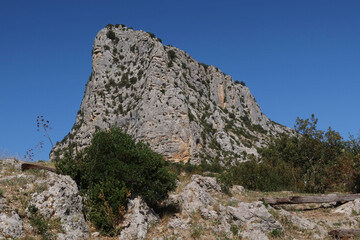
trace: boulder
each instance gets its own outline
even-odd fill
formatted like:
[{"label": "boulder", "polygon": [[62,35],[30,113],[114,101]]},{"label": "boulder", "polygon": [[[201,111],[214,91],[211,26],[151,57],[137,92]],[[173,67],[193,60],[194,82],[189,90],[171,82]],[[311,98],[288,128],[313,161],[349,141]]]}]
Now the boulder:
[{"label": "boulder", "polygon": [[353,201],[351,201],[342,205],[338,207],[333,211],[336,213],[343,213],[350,217],[352,216],[359,215],[360,213],[360,199],[356,199]]},{"label": "boulder", "polygon": [[267,239],[266,234],[272,231],[277,229],[282,231],[282,226],[269,212],[262,202],[259,201],[250,203],[240,202],[237,207],[228,206],[227,209],[228,212],[232,218],[232,223],[244,229],[244,236],[246,236],[250,239]]},{"label": "boulder", "polygon": [[44,184],[44,191],[32,193],[30,205],[35,206],[45,218],[52,219],[60,219],[61,225],[65,233],[59,233],[57,237],[59,239],[88,239],[89,235],[89,229],[85,221],[83,214],[83,209],[82,198],[79,194],[76,183],[68,176],[60,175],[54,173],[48,172],[46,179],[40,179],[35,183],[40,184]]},{"label": "boulder", "polygon": [[182,229],[187,229],[188,227],[188,221],[182,220],[184,219],[177,218],[174,218],[170,219],[167,225],[170,228],[180,230],[178,229],[184,230]]},{"label": "boulder", "polygon": [[6,238],[17,239],[23,236],[24,234],[22,221],[18,214],[14,211],[12,211],[11,214],[7,214],[3,212],[0,212],[0,239]]},{"label": "boulder", "polygon": [[177,198],[181,205],[181,209],[187,213],[191,213],[199,209],[203,209],[218,202],[210,195],[210,192],[220,192],[222,187],[217,183],[215,178],[211,177],[206,177],[198,175],[192,175],[191,182],[182,189],[181,193],[176,196],[172,196],[172,198]]},{"label": "boulder", "polygon": [[279,213],[280,213],[280,215],[291,221],[291,223],[299,229],[302,230],[313,230],[317,228],[316,224],[304,218],[300,218],[302,217],[292,215],[291,213],[283,209],[281,209]]},{"label": "boulder", "polygon": [[127,207],[127,211],[124,216],[124,220],[121,226],[123,229],[120,234],[119,240],[136,240],[145,239],[147,234],[148,228],[159,220],[159,216],[150,208],[148,206],[145,202],[140,196],[136,198],[132,199],[128,202]]}]

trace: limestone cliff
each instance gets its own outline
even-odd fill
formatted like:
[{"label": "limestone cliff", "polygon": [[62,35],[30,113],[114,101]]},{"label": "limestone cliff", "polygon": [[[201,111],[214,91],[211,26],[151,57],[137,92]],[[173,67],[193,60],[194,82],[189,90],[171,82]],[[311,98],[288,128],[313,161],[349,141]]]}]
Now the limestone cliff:
[{"label": "limestone cliff", "polygon": [[92,56],[92,66],[93,70],[86,86],[85,93],[73,127],[70,132],[61,143],[57,143],[51,153],[51,160],[61,154],[61,150],[70,145],[80,150],[88,145],[93,134],[99,129],[105,129],[115,126],[119,126],[139,140],[149,143],[153,150],[164,155],[169,161],[198,163],[202,160],[218,159],[224,162],[230,162],[246,160],[250,154],[257,154],[256,147],[266,144],[270,136],[292,131],[269,120],[261,111],[259,106],[250,92],[243,82],[234,81],[230,76],[223,73],[216,67],[198,63],[185,52],[172,46],[164,46],[161,41],[153,34],[142,31],[135,31],[123,25],[109,25],[97,34],[94,42]]}]

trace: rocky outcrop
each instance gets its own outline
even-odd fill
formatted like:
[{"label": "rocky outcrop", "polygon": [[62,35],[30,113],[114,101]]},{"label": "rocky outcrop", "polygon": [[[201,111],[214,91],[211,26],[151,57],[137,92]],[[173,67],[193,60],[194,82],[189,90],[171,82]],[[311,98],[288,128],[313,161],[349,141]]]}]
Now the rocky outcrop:
[{"label": "rocky outcrop", "polygon": [[276,229],[282,230],[281,224],[276,220],[275,220],[274,216],[270,214],[268,209],[264,205],[262,202],[256,202],[248,203],[242,202],[236,207],[227,206],[227,209],[232,219],[233,224],[242,228],[245,229],[243,235],[251,239],[267,239],[266,234]]},{"label": "rocky outcrop", "polygon": [[61,143],[57,143],[51,154],[52,160],[61,155],[63,150],[69,146],[79,150],[87,146],[93,134],[99,129],[107,129],[114,126],[120,127],[137,139],[149,143],[153,150],[164,155],[168,160],[175,161],[198,163],[202,160],[209,161],[216,157],[225,162],[230,162],[246,160],[249,154],[257,154],[256,147],[266,144],[270,136],[274,136],[282,132],[290,132],[291,130],[269,120],[261,111],[259,106],[250,92],[243,82],[234,81],[230,76],[223,73],[216,67],[198,63],[185,52],[172,46],[164,46],[153,34],[142,31],[135,31],[122,25],[113,26],[109,25],[98,33],[95,38],[92,55],[92,72],[86,86],[85,93],[73,127],[69,134],[65,137]]},{"label": "rocky outcrop", "polygon": [[14,211],[13,211],[9,214],[2,210],[7,207],[6,206],[3,202],[1,198],[0,200],[0,210],[1,208],[0,215],[0,239],[9,238],[13,239],[17,239],[23,236],[24,234],[22,221],[18,214]]},{"label": "rocky outcrop", "polygon": [[360,199],[356,199],[353,201],[351,201],[337,208],[334,212],[337,213],[343,213],[350,217],[351,216],[358,215],[360,212]]},{"label": "rocky outcrop", "polygon": [[87,239],[89,236],[89,229],[85,222],[82,210],[83,209],[82,198],[79,194],[76,183],[68,176],[59,175],[48,171],[46,179],[39,179],[34,183],[41,184],[45,184],[44,186],[45,190],[41,192],[36,192],[31,195],[30,205],[39,209],[41,215],[48,219],[59,219],[64,233],[57,234],[57,239]]},{"label": "rocky outcrop", "polygon": [[182,211],[185,211],[189,213],[201,209],[203,209],[216,203],[216,201],[210,194],[210,192],[215,191],[220,192],[221,188],[219,184],[217,184],[215,178],[208,177],[204,177],[199,175],[193,175],[191,179],[192,181],[184,187],[179,195],[175,196],[171,196],[171,198],[177,198],[181,206]]},{"label": "rocky outcrop", "polygon": [[[170,195],[171,203],[180,205],[179,210],[179,216],[170,219],[167,225],[174,232],[182,235],[183,239],[189,239],[188,231],[195,226],[200,225],[203,220],[206,224],[210,222],[217,223],[210,227],[212,232],[212,236],[220,235],[224,235],[228,237],[234,237],[234,234],[243,236],[249,239],[268,239],[267,236],[272,230],[282,230],[282,226],[269,212],[262,202],[245,203],[235,198],[228,199],[235,206],[225,206],[221,201],[224,197],[220,186],[214,177],[206,177],[198,175],[192,175],[191,182],[182,187],[180,193]],[[201,220],[197,223],[192,222],[195,213],[199,213]],[[238,186],[234,187],[234,191],[243,191],[243,187]]]},{"label": "rocky outcrop", "polygon": [[153,225],[158,222],[159,216],[150,208],[147,205],[139,196],[137,198],[130,200],[127,206],[127,213],[125,214],[123,223],[121,224],[122,230],[119,239],[122,240],[136,240],[145,239],[147,232],[151,225]]},{"label": "rocky outcrop", "polygon": [[21,237],[36,236],[46,236],[47,239],[89,239],[90,232],[84,218],[82,200],[76,184],[69,176],[65,176],[36,169],[31,171],[21,172],[21,162],[14,159],[6,159],[0,161],[0,187],[2,194],[0,194],[0,239],[5,238],[17,239]]}]

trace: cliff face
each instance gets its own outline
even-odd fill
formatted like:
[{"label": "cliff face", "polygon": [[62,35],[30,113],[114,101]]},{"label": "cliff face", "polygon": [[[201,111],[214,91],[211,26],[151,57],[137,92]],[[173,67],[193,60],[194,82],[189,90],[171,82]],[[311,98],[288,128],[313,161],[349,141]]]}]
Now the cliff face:
[{"label": "cliff face", "polygon": [[89,144],[92,136],[98,129],[105,129],[115,126],[119,126],[139,140],[149,143],[153,150],[164,155],[169,161],[176,161],[198,163],[202,160],[208,160],[217,158],[225,162],[230,162],[246,160],[249,154],[257,154],[256,148],[267,143],[269,136],[292,131],[271,121],[263,114],[254,98],[244,83],[234,82],[230,76],[223,73],[216,67],[199,63],[190,57],[187,53],[172,46],[165,46],[153,34],[142,31],[135,31],[124,26],[117,25],[104,28],[97,35],[93,46],[92,61],[93,70],[87,84],[84,96],[73,128],[61,143],[57,143],[51,153],[51,160],[61,154],[61,150],[71,145],[78,149],[82,149]]}]

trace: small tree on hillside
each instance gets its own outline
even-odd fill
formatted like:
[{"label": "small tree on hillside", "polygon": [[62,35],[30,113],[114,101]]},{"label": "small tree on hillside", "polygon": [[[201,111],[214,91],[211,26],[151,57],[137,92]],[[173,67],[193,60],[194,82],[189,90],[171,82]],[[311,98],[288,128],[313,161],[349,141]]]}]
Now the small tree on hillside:
[{"label": "small tree on hillside", "polygon": [[116,225],[124,212],[124,207],[126,199],[130,196],[141,196],[150,206],[154,206],[158,202],[165,199],[168,195],[168,191],[175,189],[175,185],[176,176],[168,171],[167,164],[161,155],[154,152],[146,145],[140,142],[136,142],[130,135],[123,133],[121,129],[117,128],[113,128],[108,131],[101,131],[94,135],[90,145],[83,151],[72,157],[70,149],[63,159],[58,160],[56,163],[57,170],[61,173],[69,175],[76,181],[80,189],[88,195],[87,205],[89,210],[88,213],[89,217],[103,233],[113,233]]}]

